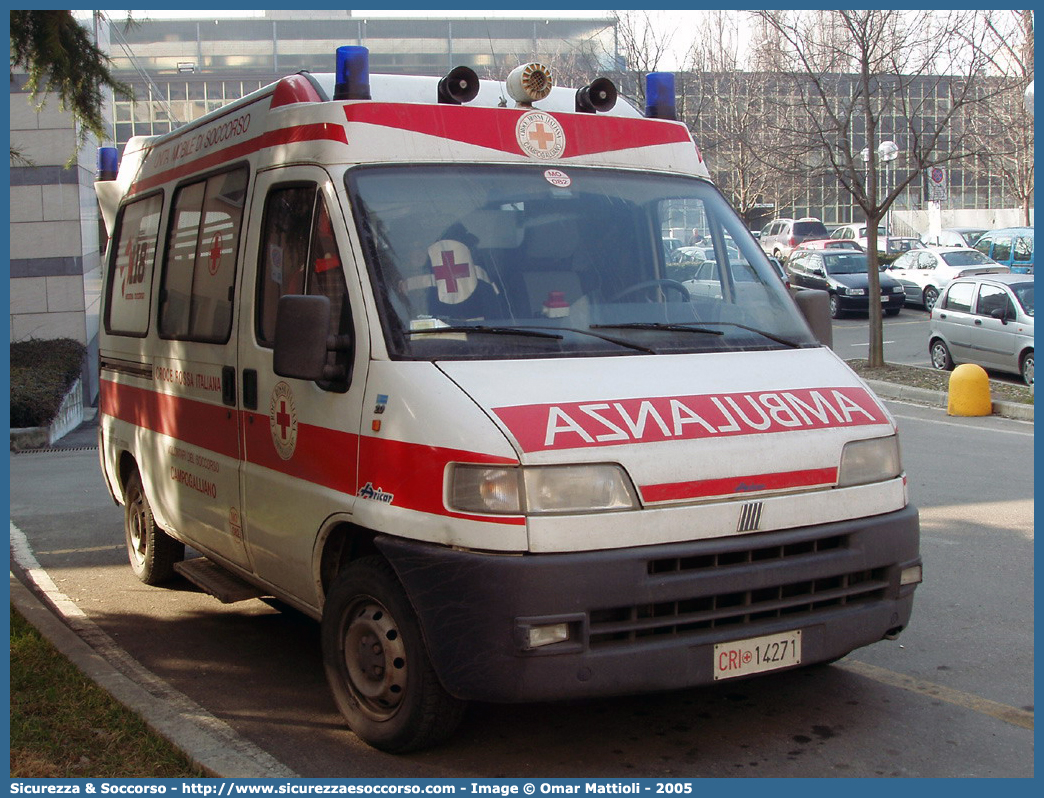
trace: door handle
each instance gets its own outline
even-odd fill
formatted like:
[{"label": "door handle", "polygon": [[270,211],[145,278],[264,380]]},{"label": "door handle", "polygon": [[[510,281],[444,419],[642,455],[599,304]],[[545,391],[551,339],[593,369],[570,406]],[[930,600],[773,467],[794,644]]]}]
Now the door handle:
[{"label": "door handle", "polygon": [[254,369],[243,369],[243,403],[245,408],[249,410],[256,410],[258,405],[257,378],[257,371]]},{"label": "door handle", "polygon": [[235,368],[231,366],[224,366],[222,369],[222,401],[227,406],[234,407],[236,404],[236,383]]},{"label": "door handle", "polygon": [[982,325],[982,321],[979,319],[975,319],[974,323],[976,326],[980,326]]}]

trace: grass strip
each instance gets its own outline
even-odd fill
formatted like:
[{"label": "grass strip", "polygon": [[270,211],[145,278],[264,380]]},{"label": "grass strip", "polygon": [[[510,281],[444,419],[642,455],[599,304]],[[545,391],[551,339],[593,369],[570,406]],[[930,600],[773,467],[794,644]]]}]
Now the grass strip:
[{"label": "grass strip", "polygon": [[11,748],[11,777],[96,778],[198,778],[206,775],[165,739],[151,731],[141,718],[123,706],[83,674],[12,607],[10,640]]}]

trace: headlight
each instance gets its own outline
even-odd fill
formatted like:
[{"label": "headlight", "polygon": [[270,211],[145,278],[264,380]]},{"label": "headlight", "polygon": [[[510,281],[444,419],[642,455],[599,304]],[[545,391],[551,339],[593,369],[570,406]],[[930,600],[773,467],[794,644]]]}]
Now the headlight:
[{"label": "headlight", "polygon": [[862,296],[866,294],[865,289],[859,288],[849,288],[844,292],[848,295],[853,296]]},{"label": "headlight", "polygon": [[902,473],[901,461],[897,436],[893,434],[886,437],[849,442],[845,446],[842,453],[838,477],[838,488],[884,481],[898,477]]},{"label": "headlight", "polygon": [[503,467],[457,464],[451,470],[448,498],[451,509],[482,514],[522,514],[587,513],[636,509],[640,505],[629,479],[619,465],[607,464],[525,467]]},{"label": "headlight", "polygon": [[902,285],[892,286],[891,292],[894,294],[899,293],[903,293],[904,289]]}]

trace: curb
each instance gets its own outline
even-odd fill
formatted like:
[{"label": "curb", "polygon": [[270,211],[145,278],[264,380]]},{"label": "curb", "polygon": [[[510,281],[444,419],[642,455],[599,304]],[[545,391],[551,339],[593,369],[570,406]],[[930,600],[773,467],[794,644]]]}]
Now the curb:
[{"label": "curb", "polygon": [[[936,391],[877,380],[863,380],[879,397],[918,404],[948,408],[948,392]],[[1017,402],[1003,401],[992,401],[993,415],[1030,422],[1034,422],[1034,406]]]},{"label": "curb", "polygon": [[[273,778],[294,778],[298,775],[240,736],[223,722],[212,716],[185,696],[175,691],[127,656],[137,671],[134,678],[122,672],[105,656],[86,642],[77,631],[71,628],[38,596],[10,573],[10,600],[23,617],[83,673],[131,711],[140,716],[150,728],[185,754],[192,763],[212,777]],[[103,636],[116,648],[115,643],[95,627],[93,636]],[[150,680],[154,690],[163,690],[159,696],[145,687]],[[140,673],[149,674],[144,680]]]}]

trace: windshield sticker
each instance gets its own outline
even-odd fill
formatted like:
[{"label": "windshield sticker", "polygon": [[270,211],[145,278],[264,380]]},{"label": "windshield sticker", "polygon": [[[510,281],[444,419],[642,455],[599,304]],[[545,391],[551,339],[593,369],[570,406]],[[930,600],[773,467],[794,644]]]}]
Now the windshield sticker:
[{"label": "windshield sticker", "polygon": [[744,435],[777,433],[790,431],[890,424],[883,410],[864,388],[848,387],[628,399],[622,400],[529,405],[495,408],[495,412],[526,452]]},{"label": "windshield sticker", "polygon": [[568,188],[571,184],[571,178],[563,171],[556,169],[549,169],[544,172],[544,178],[552,185],[559,188]]},{"label": "windshield sticker", "polygon": [[533,157],[544,160],[554,160],[560,158],[564,152],[566,144],[566,138],[562,127],[556,119],[547,113],[538,111],[521,115],[516,126],[516,138],[523,152]]}]

